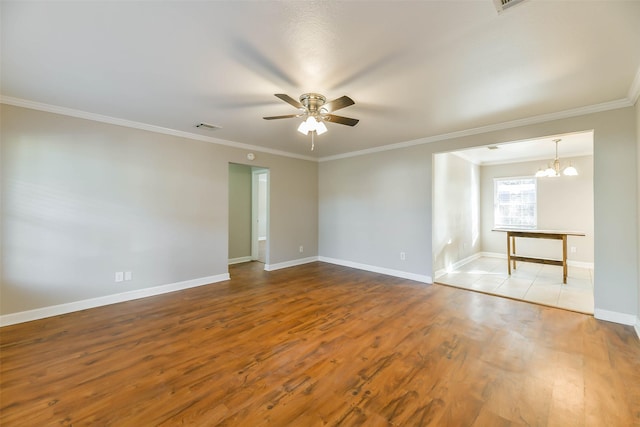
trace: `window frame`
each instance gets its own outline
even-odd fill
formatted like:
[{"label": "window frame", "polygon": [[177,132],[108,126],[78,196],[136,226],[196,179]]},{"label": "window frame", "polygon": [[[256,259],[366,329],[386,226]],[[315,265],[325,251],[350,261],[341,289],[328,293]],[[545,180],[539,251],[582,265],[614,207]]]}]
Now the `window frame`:
[{"label": "window frame", "polygon": [[[515,229],[530,230],[537,229],[538,211],[538,187],[537,189],[538,179],[534,176],[515,176],[511,177],[493,177],[493,199],[494,203],[493,210],[493,227],[496,229]],[[532,220],[533,224],[497,224],[498,217],[503,217],[499,214],[501,206],[507,205],[504,203],[501,204],[498,196],[498,186],[500,182],[509,181],[517,181],[520,180],[525,180],[529,181],[533,184],[534,198],[533,204],[534,206]]]}]

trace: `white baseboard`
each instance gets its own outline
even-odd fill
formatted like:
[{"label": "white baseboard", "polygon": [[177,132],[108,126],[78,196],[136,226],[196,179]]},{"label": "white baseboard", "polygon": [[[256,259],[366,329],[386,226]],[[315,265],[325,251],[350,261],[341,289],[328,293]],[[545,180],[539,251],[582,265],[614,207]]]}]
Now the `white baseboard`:
[{"label": "white baseboard", "polygon": [[567,265],[570,267],[575,267],[594,270],[594,263],[590,262],[583,262],[577,261],[567,260]]},{"label": "white baseboard", "polygon": [[596,308],[594,311],[594,317],[597,319],[632,326],[637,325],[637,316],[635,315],[629,314],[610,311]]},{"label": "white baseboard", "polygon": [[214,283],[224,281],[230,279],[229,273],[205,277],[164,285],[141,289],[89,299],[67,303],[51,306],[20,312],[3,315],[0,316],[0,326],[6,326],[40,319],[69,313],[82,310],[153,296]]},{"label": "white baseboard", "polygon": [[498,258],[502,259],[506,259],[506,253],[485,252],[480,252],[480,256],[483,257]]},{"label": "white baseboard", "polygon": [[343,260],[319,256],[317,261],[320,261],[363,270],[392,276],[427,283],[434,283],[431,277],[427,275],[422,275],[396,270],[364,264]]},{"label": "white baseboard", "polygon": [[639,339],[640,339],[640,317],[638,317],[635,324],[634,328]]},{"label": "white baseboard", "polygon": [[241,263],[253,261],[251,256],[244,256],[246,257],[230,258],[228,261],[228,265],[236,264]]},{"label": "white baseboard", "polygon": [[314,256],[300,259],[292,260],[274,264],[265,264],[264,271],[272,271],[281,269],[300,265],[312,262],[318,261],[318,257]]},{"label": "white baseboard", "polygon": [[448,268],[443,268],[438,270],[434,273],[434,277],[438,278],[439,277],[448,273],[454,271],[467,264],[481,257],[483,253],[478,252],[470,256],[458,261],[454,263]]}]

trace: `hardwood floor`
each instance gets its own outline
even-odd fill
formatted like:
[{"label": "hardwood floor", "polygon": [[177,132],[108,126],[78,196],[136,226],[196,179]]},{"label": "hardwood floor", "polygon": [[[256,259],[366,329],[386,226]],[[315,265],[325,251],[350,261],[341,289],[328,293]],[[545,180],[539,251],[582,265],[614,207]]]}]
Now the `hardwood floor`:
[{"label": "hardwood floor", "polygon": [[146,426],[150,425],[305,426],[327,425],[406,426],[640,426],[640,342],[631,327],[599,321],[590,316],[438,285],[429,285],[318,262],[273,272],[264,272],[260,263],[230,265],[231,281],[11,326],[0,329],[0,424],[4,426],[89,425]]}]

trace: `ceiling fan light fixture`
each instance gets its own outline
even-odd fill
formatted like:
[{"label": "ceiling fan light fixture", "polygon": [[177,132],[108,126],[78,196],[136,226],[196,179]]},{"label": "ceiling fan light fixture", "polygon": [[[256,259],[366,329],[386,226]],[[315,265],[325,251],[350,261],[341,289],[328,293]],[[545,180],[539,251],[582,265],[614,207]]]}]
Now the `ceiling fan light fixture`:
[{"label": "ceiling fan light fixture", "polygon": [[313,132],[315,131],[318,136],[326,132],[327,132],[327,127],[323,122],[319,121],[313,116],[310,116],[298,126],[298,131],[303,134],[307,136],[309,132]]},{"label": "ceiling fan light fixture", "polygon": [[299,126],[297,130],[301,133],[305,135],[307,135],[309,132],[310,131],[309,126],[307,123],[307,121],[303,121]]},{"label": "ceiling fan light fixture", "polygon": [[325,124],[321,121],[319,122],[317,122],[316,128],[316,132],[319,136],[320,135],[324,133],[327,132],[327,128]]},{"label": "ceiling fan light fixture", "polygon": [[314,136],[324,134],[328,130],[324,122],[326,121],[349,126],[355,126],[360,120],[336,115],[332,112],[356,104],[353,100],[347,96],[343,96],[327,103],[326,99],[323,95],[315,93],[306,93],[300,96],[299,102],[286,94],[274,94],[281,100],[300,110],[301,114],[294,114],[263,117],[263,119],[268,120],[291,118],[307,117],[297,128],[298,132],[307,135],[311,132],[312,150],[314,149]]}]

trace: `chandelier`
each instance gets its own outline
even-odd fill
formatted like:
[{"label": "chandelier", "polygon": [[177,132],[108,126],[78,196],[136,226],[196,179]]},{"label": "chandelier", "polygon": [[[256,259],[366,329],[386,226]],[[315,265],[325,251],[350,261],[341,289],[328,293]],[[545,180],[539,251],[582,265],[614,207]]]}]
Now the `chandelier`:
[{"label": "chandelier", "polygon": [[574,166],[570,163],[566,168],[562,169],[560,163],[558,155],[558,143],[562,139],[555,139],[555,157],[552,163],[551,163],[545,168],[541,168],[536,172],[535,177],[557,177],[563,174],[566,176],[577,176],[578,172]]}]

